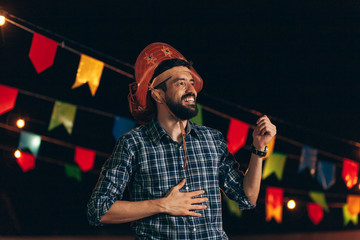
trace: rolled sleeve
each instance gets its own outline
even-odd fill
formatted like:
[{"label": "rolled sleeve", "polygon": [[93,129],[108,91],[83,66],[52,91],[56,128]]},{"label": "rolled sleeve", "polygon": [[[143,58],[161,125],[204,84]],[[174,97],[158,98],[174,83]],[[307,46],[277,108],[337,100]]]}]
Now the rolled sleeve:
[{"label": "rolled sleeve", "polygon": [[98,181],[93,191],[89,201],[87,205],[87,214],[89,223],[96,226],[103,225],[100,220],[103,215],[108,211],[115,201],[122,199],[123,193],[132,173],[131,155],[127,147],[126,148],[126,143],[123,139],[119,139],[114,150],[112,155],[105,163],[103,167]]},{"label": "rolled sleeve", "polygon": [[228,148],[221,133],[219,138],[220,140],[220,147],[223,151],[222,156],[219,167],[219,175],[220,187],[225,194],[231,199],[237,202],[241,210],[254,208],[256,205],[251,204],[250,200],[249,200],[244,191],[243,185],[244,175],[239,169],[240,165],[235,159],[233,155],[228,151]]}]

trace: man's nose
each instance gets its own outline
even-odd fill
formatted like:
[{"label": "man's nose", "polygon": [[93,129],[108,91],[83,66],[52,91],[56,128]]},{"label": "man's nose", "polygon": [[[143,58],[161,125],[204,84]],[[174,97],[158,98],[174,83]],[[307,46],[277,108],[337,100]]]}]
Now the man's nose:
[{"label": "man's nose", "polygon": [[185,89],[187,93],[190,93],[191,92],[195,94],[196,92],[194,85],[191,83],[187,83],[186,85],[186,89]]}]

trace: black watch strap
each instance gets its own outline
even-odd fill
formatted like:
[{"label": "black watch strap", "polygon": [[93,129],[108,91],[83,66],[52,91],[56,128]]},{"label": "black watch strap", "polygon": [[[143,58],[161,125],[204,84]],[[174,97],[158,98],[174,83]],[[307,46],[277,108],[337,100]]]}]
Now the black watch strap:
[{"label": "black watch strap", "polygon": [[268,151],[268,147],[266,146],[265,145],[265,150],[263,151],[261,151],[255,148],[255,147],[252,143],[251,147],[251,151],[252,153],[261,157],[265,157]]}]

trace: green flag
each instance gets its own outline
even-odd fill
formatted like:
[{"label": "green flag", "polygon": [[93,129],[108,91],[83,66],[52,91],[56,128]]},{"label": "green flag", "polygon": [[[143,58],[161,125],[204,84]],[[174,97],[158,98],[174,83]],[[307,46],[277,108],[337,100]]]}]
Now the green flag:
[{"label": "green flag", "polygon": [[347,204],[344,204],[343,207],[343,214],[344,222],[344,226],[348,225],[348,224],[351,220],[355,226],[356,225],[358,224],[358,214],[351,215],[348,209]]},{"label": "green flag", "polygon": [[48,129],[50,131],[56,127],[62,124],[63,124],[69,134],[71,134],[72,133],[73,125],[76,113],[77,108],[75,105],[63,102],[57,101],[56,101],[54,105],[52,114],[50,122]]},{"label": "green flag", "polygon": [[242,215],[242,211],[240,210],[238,205],[237,202],[234,201],[225,196],[224,195],[224,200],[225,200],[230,213],[230,215],[236,216],[237,217],[241,217]]},{"label": "green flag", "polygon": [[273,152],[265,161],[263,173],[262,178],[263,179],[267,178],[267,177],[273,173],[275,173],[275,174],[278,179],[278,180],[282,180],[283,173],[287,155],[281,153],[277,153]]},{"label": "green flag", "polygon": [[203,125],[203,121],[202,110],[202,106],[199,104],[197,104],[198,112],[197,116],[196,116],[190,120],[193,122],[200,125]]},{"label": "green flag", "polygon": [[68,178],[74,178],[79,182],[81,182],[82,179],[81,170],[78,166],[67,164],[63,165],[65,166],[65,173]]},{"label": "green flag", "polygon": [[328,212],[329,212],[329,209],[326,201],[325,194],[321,192],[314,191],[310,191],[309,194],[310,198],[316,203],[322,206],[325,211]]}]

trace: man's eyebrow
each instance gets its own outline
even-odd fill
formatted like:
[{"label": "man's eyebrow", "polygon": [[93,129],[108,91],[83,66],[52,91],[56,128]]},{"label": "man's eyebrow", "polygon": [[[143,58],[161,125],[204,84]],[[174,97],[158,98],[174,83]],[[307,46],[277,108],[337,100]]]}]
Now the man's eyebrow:
[{"label": "man's eyebrow", "polygon": [[[185,80],[187,80],[185,78],[181,77],[177,78],[172,79],[172,83],[173,81],[174,83],[178,81]],[[194,79],[192,78],[188,81],[194,82]]]}]

